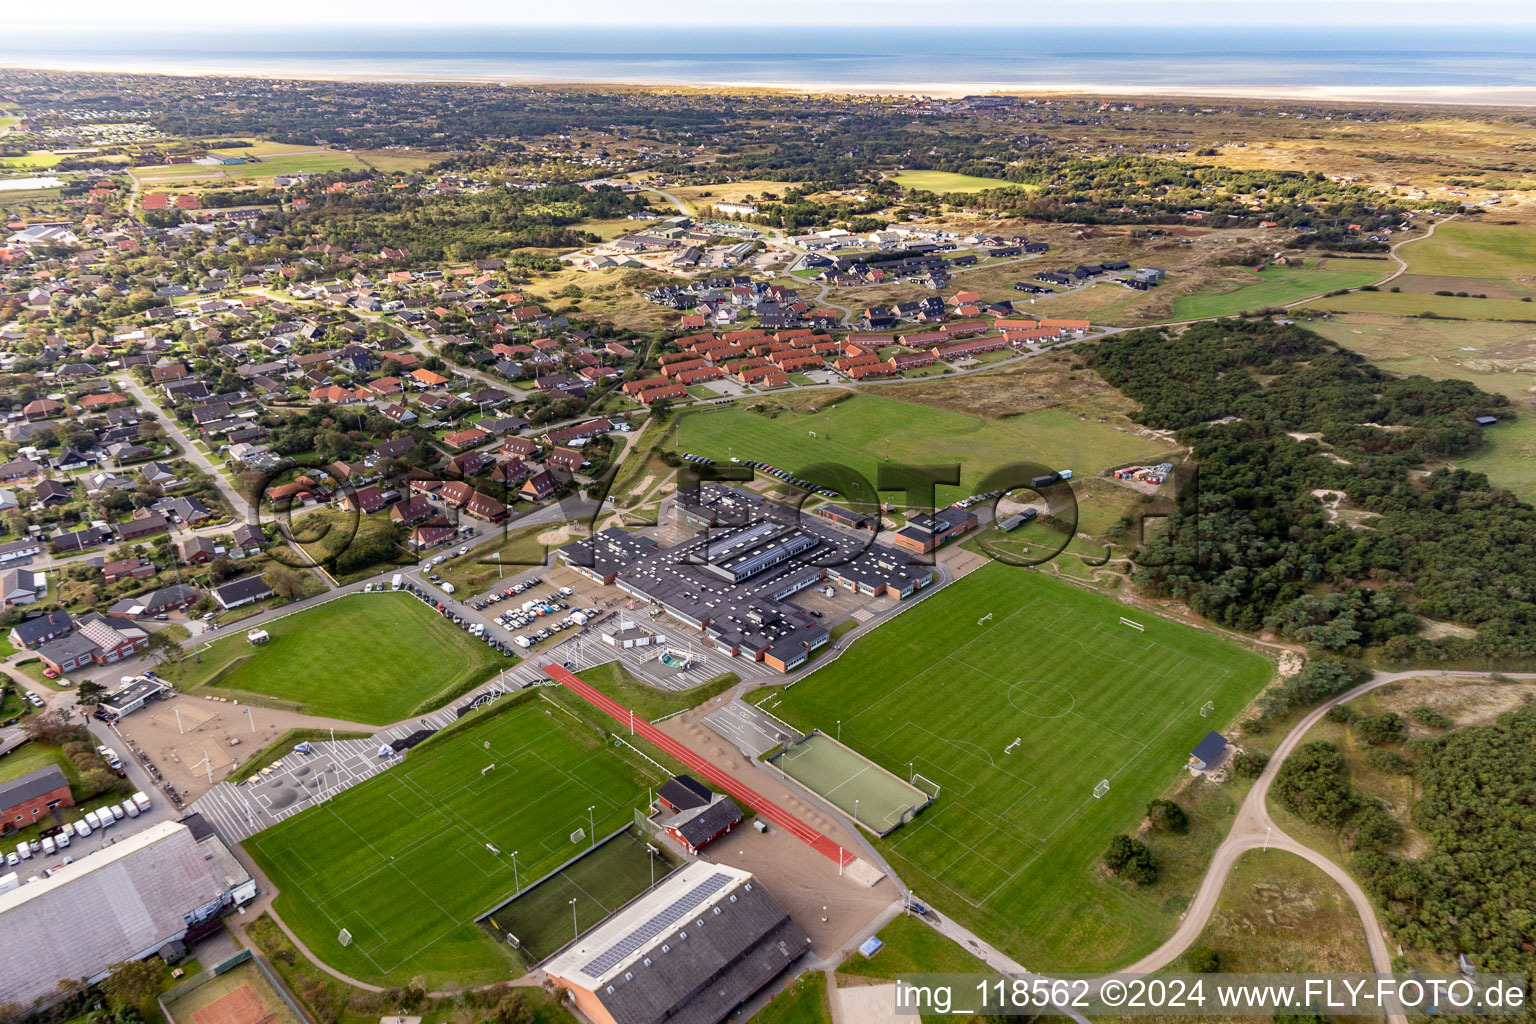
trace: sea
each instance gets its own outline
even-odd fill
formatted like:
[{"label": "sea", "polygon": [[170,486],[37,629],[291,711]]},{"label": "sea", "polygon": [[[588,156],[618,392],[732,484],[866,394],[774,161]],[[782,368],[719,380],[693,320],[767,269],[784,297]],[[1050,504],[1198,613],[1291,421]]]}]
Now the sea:
[{"label": "sea", "polygon": [[0,34],[0,67],[55,68],[196,74],[477,81],[779,85],[791,83],[905,89],[944,83],[983,83],[1013,89],[1068,89],[1086,85],[1144,90],[1217,89],[1465,90],[1471,92],[1536,89],[1536,26],[1211,28],[1126,26],[1121,28],[1019,27],[891,28],[657,27],[486,27],[332,28],[315,26],[301,30],[63,31]]}]

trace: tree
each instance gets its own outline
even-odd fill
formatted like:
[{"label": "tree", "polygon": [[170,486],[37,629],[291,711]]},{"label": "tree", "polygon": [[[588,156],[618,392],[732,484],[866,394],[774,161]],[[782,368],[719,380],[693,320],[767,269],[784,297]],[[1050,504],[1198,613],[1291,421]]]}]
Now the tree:
[{"label": "tree", "polygon": [[110,968],[111,973],[103,984],[110,1003],[115,1009],[133,1007],[145,1012],[152,1006],[160,990],[167,969],[164,961],[155,956],[139,960],[121,962]]},{"label": "tree", "polygon": [[99,703],[101,696],[107,692],[107,687],[90,680],[81,680],[77,690],[77,704],[84,706],[93,705]]},{"label": "tree", "polygon": [[496,1004],[492,1017],[494,1024],[532,1024],[536,1015],[526,991],[511,988]]},{"label": "tree", "polygon": [[1298,747],[1285,761],[1276,774],[1273,790],[1280,799],[1303,819],[1312,823],[1338,827],[1354,808],[1354,800],[1347,783],[1343,758],[1337,747],[1325,741],[1315,741]]},{"label": "tree", "polygon": [[277,596],[287,601],[295,600],[302,594],[304,587],[304,580],[302,575],[295,570],[284,566],[274,565],[267,570],[267,582]]},{"label": "tree", "polygon": [[1140,886],[1151,885],[1157,879],[1158,867],[1157,860],[1146,845],[1125,834],[1114,836],[1103,858],[1103,863],[1113,873]]},{"label": "tree", "polygon": [[1147,816],[1158,831],[1182,834],[1188,831],[1188,818],[1182,807],[1174,801],[1160,798],[1150,801],[1147,807]]}]

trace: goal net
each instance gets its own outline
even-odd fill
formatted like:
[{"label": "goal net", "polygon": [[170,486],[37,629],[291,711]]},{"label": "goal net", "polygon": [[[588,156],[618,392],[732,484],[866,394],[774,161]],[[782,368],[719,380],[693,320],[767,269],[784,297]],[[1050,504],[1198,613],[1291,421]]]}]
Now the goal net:
[{"label": "goal net", "polygon": [[345,947],[350,945],[353,937],[347,929],[344,928],[339,931],[338,938],[339,944]]},{"label": "goal net", "polygon": [[1102,779],[1095,787],[1093,793],[1095,798],[1101,798],[1110,790],[1110,782],[1106,779]]},{"label": "goal net", "polygon": [[578,828],[570,834],[569,838],[572,843],[578,843],[584,840],[586,836],[585,829],[583,828]]}]

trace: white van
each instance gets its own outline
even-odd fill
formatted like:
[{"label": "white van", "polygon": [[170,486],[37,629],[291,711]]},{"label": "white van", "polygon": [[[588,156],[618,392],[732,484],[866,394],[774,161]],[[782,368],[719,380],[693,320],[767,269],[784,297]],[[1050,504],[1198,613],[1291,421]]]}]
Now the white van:
[{"label": "white van", "polygon": [[54,839],[56,847],[60,849],[68,848],[70,845],[70,838],[71,830],[66,826],[64,830],[55,835]]},{"label": "white van", "polygon": [[520,635],[513,638],[513,643],[522,648],[526,649],[533,646],[532,642],[525,636]]},{"label": "white van", "polygon": [[448,594],[453,594],[456,589],[454,585],[448,582],[444,582],[439,585],[443,591]]},{"label": "white van", "polygon": [[131,799],[140,811],[149,811],[152,805],[150,798],[142,792],[135,792]]},{"label": "white van", "polygon": [[41,841],[42,843],[42,851],[45,856],[52,856],[56,851],[56,846],[53,838],[49,836],[44,836]]},{"label": "white van", "polygon": [[403,575],[398,573],[393,576],[391,583],[391,587],[392,591],[401,591],[404,581]]},{"label": "white van", "polygon": [[91,826],[83,819],[73,823],[73,827],[76,835],[81,838],[89,837],[92,833]]},{"label": "white van", "polygon": [[121,805],[122,810],[129,818],[137,818],[141,813],[131,799],[125,799]]},{"label": "white van", "polygon": [[107,808],[103,809],[103,813],[110,813],[114,820],[122,820],[125,815],[120,805],[114,804]]},{"label": "white van", "polygon": [[32,859],[32,853],[29,844],[25,842],[19,842],[16,847],[17,853],[22,860]]}]

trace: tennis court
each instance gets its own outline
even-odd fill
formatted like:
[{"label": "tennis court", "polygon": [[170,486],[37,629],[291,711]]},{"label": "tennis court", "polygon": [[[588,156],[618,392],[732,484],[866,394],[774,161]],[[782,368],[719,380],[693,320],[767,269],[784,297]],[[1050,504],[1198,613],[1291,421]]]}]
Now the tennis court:
[{"label": "tennis court", "polygon": [[848,814],[861,826],[883,836],[894,830],[931,801],[933,795],[904,781],[825,734],[814,732],[802,741],[770,759],[786,774]]},{"label": "tennis court", "polygon": [[661,882],[681,861],[664,843],[652,840],[630,828],[538,882],[487,915],[482,922],[499,942],[517,940],[519,951],[528,964],[538,963],[575,937],[578,928],[585,931],[650,887],[653,879]]},{"label": "tennis court", "polygon": [[221,974],[209,977],[205,981],[188,988],[178,987],[167,994],[174,997],[165,1005],[173,1024],[303,1024],[264,976],[255,962],[248,960]]}]

